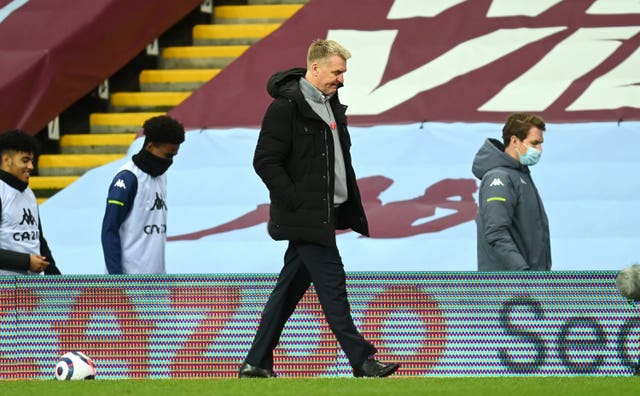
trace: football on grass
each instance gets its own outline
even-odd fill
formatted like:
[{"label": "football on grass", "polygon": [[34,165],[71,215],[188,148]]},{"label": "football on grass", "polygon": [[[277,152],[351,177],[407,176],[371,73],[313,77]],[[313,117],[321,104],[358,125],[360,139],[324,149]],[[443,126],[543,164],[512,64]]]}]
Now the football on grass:
[{"label": "football on grass", "polygon": [[640,264],[634,264],[618,272],[616,279],[616,285],[619,292],[623,297],[629,300],[640,301]]},{"label": "football on grass", "polygon": [[66,353],[59,358],[55,368],[55,378],[58,380],[81,380],[94,379],[96,374],[96,370],[92,359],[83,353],[76,351]]}]

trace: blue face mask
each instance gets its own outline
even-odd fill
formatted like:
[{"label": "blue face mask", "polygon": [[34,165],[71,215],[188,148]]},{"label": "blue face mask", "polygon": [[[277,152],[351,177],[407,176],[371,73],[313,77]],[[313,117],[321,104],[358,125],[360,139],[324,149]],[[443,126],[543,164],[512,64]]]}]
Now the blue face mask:
[{"label": "blue face mask", "polygon": [[525,154],[520,154],[518,151],[519,160],[522,165],[528,166],[532,166],[538,163],[541,156],[541,151],[527,145],[527,150]]}]

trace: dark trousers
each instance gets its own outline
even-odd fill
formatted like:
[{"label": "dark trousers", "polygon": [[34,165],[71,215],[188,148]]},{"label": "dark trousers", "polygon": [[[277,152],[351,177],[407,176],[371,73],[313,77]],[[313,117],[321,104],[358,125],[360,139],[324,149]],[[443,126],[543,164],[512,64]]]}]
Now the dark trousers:
[{"label": "dark trousers", "polygon": [[352,318],[347,297],[345,271],[337,247],[327,247],[315,244],[290,243],[284,257],[284,266],[279,275],[277,283],[264,308],[259,327],[245,362],[268,370],[273,367],[273,350],[277,346],[283,327],[309,286],[313,283],[325,316],[330,328],[338,340],[352,367],[357,367],[376,351],[375,347],[365,340],[356,328]]}]

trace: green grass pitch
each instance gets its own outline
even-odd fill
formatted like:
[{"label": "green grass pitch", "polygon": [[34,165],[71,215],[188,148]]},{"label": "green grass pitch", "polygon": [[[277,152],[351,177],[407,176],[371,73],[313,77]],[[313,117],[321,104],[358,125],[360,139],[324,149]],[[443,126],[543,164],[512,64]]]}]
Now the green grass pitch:
[{"label": "green grass pitch", "polygon": [[2,395],[75,396],[115,396],[206,395],[225,396],[252,395],[313,396],[394,395],[467,396],[479,395],[488,396],[532,396],[573,395],[588,396],[635,395],[640,387],[640,377],[581,377],[516,377],[404,378],[368,379],[343,378],[335,379],[326,378],[310,379],[268,379],[166,380],[162,379],[150,380],[40,381],[0,381],[0,390]]}]

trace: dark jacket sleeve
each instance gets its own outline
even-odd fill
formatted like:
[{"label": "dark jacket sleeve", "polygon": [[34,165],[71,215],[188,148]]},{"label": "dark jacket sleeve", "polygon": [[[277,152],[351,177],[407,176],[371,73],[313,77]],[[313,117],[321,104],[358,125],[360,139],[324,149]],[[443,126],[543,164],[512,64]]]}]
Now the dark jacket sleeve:
[{"label": "dark jacket sleeve", "polygon": [[27,271],[30,266],[30,255],[26,253],[21,253],[9,250],[4,249],[0,249],[0,268],[8,270],[14,270]]},{"label": "dark jacket sleeve", "polygon": [[[511,234],[514,213],[517,202],[517,195],[508,174],[499,172],[489,172],[483,178],[480,188],[479,212],[482,217],[484,228],[483,233],[490,247],[502,263],[504,268],[511,268],[518,271],[529,270],[529,266],[517,246]],[[494,180],[500,180],[499,184]]]},{"label": "dark jacket sleeve", "polygon": [[264,117],[254,155],[253,164],[256,172],[269,190],[272,197],[272,201],[281,202],[290,209],[295,209],[297,201],[295,187],[286,169],[286,162],[292,150],[292,125],[296,104],[282,98],[274,101],[267,110]]},{"label": "dark jacket sleeve", "polygon": [[59,269],[56,265],[55,260],[53,257],[47,242],[43,234],[41,223],[39,218],[40,247],[40,255],[45,257],[48,262],[51,264],[45,269],[44,273],[47,275],[62,275]]},{"label": "dark jacket sleeve", "polygon": [[114,178],[109,188],[104,218],[102,223],[101,240],[106,267],[109,274],[122,274],[122,253],[120,235],[120,227],[130,213],[137,191],[137,179],[132,172],[126,170],[118,173]]}]

